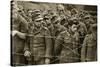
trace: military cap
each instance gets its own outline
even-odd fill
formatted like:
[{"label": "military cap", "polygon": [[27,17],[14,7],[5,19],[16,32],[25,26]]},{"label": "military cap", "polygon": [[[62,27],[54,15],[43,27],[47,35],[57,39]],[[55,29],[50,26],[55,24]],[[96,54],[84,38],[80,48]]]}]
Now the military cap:
[{"label": "military cap", "polygon": [[32,11],[32,15],[37,16],[41,14],[41,11],[36,9],[35,9],[33,10]]},{"label": "military cap", "polygon": [[36,9],[34,11],[33,9],[32,16],[32,20],[34,21],[37,17],[41,16],[41,11]]},{"label": "military cap", "polygon": [[58,16],[55,12],[52,16],[52,18],[58,17]]},{"label": "military cap", "polygon": [[83,18],[85,16],[83,15],[85,14],[81,13],[80,12],[79,17]]},{"label": "military cap", "polygon": [[48,11],[46,9],[43,13],[43,15],[47,15],[48,13]]},{"label": "military cap", "polygon": [[53,13],[52,17],[59,16],[55,13]]},{"label": "military cap", "polygon": [[43,20],[43,17],[40,15],[36,17],[35,18],[36,21]]},{"label": "military cap", "polygon": [[58,6],[58,10],[64,10],[64,6],[60,4]]},{"label": "military cap", "polygon": [[74,18],[73,20],[73,24],[77,24],[75,25],[79,24],[78,19],[79,18]]},{"label": "military cap", "polygon": [[89,19],[90,17],[89,13],[88,15],[86,15],[85,14],[84,19]]},{"label": "military cap", "polygon": [[47,19],[51,17],[49,16],[48,12],[44,12],[43,15],[45,20],[47,17]]},{"label": "military cap", "polygon": [[44,16],[44,19],[49,19],[51,17],[47,16]]},{"label": "military cap", "polygon": [[28,13],[32,13],[34,11],[32,10],[28,10]]},{"label": "military cap", "polygon": [[70,11],[73,12],[76,14],[78,13],[77,9],[74,8]]}]

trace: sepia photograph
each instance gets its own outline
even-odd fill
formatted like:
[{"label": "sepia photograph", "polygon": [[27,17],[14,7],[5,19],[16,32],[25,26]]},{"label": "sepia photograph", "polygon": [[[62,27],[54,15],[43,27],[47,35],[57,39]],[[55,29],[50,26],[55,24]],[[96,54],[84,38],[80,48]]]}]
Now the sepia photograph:
[{"label": "sepia photograph", "polygon": [[10,25],[11,23],[11,30],[10,28],[11,34],[11,48],[10,56],[11,54],[10,65],[13,66],[18,66],[37,65],[58,64],[72,63],[87,62],[94,62],[98,60],[97,57],[97,31],[98,27],[97,16],[97,5],[88,5],[78,4],[62,3],[44,2],[26,1],[19,1],[13,0],[10,2],[11,10],[10,8],[11,14],[10,18],[11,20]]}]

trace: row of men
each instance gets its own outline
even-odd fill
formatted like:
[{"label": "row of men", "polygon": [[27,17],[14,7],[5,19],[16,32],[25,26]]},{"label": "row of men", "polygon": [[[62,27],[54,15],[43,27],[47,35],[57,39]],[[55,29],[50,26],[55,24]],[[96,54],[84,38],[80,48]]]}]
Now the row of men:
[{"label": "row of men", "polygon": [[58,13],[50,14],[46,11],[36,10],[38,9],[30,10],[28,11],[26,15],[23,10],[18,9],[17,5],[14,4],[12,12],[12,51],[11,53],[12,57],[11,61],[11,65],[27,65],[31,64],[35,65],[40,64],[44,64],[61,63],[68,63],[84,61],[96,61],[97,59],[96,52],[97,54],[97,28],[96,21],[92,19],[90,15],[89,14],[81,18],[76,16],[79,14],[75,13],[72,13],[71,17],[65,16],[64,14],[64,10],[60,10],[60,8]]}]

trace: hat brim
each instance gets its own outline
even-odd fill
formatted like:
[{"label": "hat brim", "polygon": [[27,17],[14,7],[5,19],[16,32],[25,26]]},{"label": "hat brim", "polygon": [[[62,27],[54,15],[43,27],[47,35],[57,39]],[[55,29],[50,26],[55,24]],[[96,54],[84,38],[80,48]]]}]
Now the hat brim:
[{"label": "hat brim", "polygon": [[34,20],[37,20],[35,21],[43,20],[43,18],[39,18]]}]

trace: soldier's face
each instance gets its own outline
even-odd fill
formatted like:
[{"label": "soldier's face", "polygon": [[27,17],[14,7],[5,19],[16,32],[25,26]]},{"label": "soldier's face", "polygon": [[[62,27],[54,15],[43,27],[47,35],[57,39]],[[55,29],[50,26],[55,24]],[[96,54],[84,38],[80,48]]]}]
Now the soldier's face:
[{"label": "soldier's face", "polygon": [[55,27],[58,27],[59,26],[59,22],[57,20],[54,24]]},{"label": "soldier's face", "polygon": [[42,22],[44,21],[42,20],[35,20],[34,23],[36,27],[40,27]]},{"label": "soldier's face", "polygon": [[17,10],[15,9],[13,10],[12,11],[12,16],[13,18],[17,18]]},{"label": "soldier's face", "polygon": [[86,20],[85,23],[88,27],[90,25],[90,21],[88,20]]},{"label": "soldier's face", "polygon": [[59,10],[59,14],[63,14],[65,12],[63,10]]},{"label": "soldier's face", "polygon": [[25,14],[23,10],[20,10],[19,13],[24,16]]},{"label": "soldier's face", "polygon": [[71,28],[72,32],[73,32],[77,31],[77,27],[74,23]]},{"label": "soldier's face", "polygon": [[89,18],[86,18],[84,19],[86,23],[87,22],[89,21]]},{"label": "soldier's face", "polygon": [[46,18],[45,21],[47,25],[51,23],[49,18]]}]

